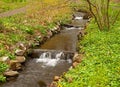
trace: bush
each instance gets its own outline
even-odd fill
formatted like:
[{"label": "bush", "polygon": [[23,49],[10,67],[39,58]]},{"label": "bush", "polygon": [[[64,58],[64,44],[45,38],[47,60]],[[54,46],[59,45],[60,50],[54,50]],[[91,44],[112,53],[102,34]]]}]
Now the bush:
[{"label": "bush", "polygon": [[115,4],[110,2],[110,0],[86,0],[89,6],[89,9],[91,13],[95,19],[96,22],[100,30],[110,30],[110,28],[114,25],[117,20],[117,18],[118,18],[120,14],[120,10],[118,6],[117,8],[115,5],[119,5],[120,4]]}]

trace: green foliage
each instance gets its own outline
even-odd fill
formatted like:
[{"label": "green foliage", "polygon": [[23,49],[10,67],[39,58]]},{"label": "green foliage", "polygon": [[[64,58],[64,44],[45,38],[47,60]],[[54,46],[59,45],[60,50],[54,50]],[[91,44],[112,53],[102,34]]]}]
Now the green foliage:
[{"label": "green foliage", "polygon": [[38,25],[34,27],[39,30],[42,34],[46,35],[47,31],[47,27],[42,25]]},{"label": "green foliage", "polygon": [[9,58],[13,60],[14,59],[16,58],[14,54],[9,53],[8,56]]},{"label": "green foliage", "polygon": [[27,26],[21,25],[20,28],[21,30],[27,33],[32,35],[33,33],[34,35],[34,31],[32,27],[31,26]]},{"label": "green foliage", "polygon": [[2,75],[0,75],[0,82],[5,82],[6,81],[6,77],[5,77]]},{"label": "green foliage", "polygon": [[55,27],[56,24],[54,23],[48,23],[47,25],[47,29],[51,29]]},{"label": "green foliage", "polygon": [[5,71],[8,67],[9,66],[4,63],[1,63],[0,61],[0,74]]},{"label": "green foliage", "polygon": [[[25,15],[24,13],[11,16],[10,17],[0,18],[0,57],[3,56],[9,56],[10,59],[15,59],[15,57],[14,52],[16,48],[15,44],[19,42],[23,42],[27,43],[29,41],[34,42],[35,40],[37,41],[41,41],[41,39],[39,39],[46,35],[47,35],[48,30],[54,28],[58,22],[65,23],[71,20],[71,15],[70,17],[71,11],[71,10],[67,4],[68,3],[61,3],[61,0],[45,0],[45,2],[46,4],[39,2],[39,0],[34,0],[36,1],[28,0],[35,3],[28,4],[28,10]],[[0,3],[0,13],[3,12],[14,9],[19,8],[25,6],[27,1],[25,3],[21,2],[23,3],[20,2],[25,0],[1,0]],[[6,64],[2,63],[0,63],[0,82],[4,82],[6,78],[2,75],[3,73],[8,67]],[[33,48],[35,45],[33,42],[32,44]],[[38,37],[41,36],[43,36],[42,37]],[[30,12],[31,10],[31,14]]]},{"label": "green foliage", "polygon": [[79,10],[88,11],[88,6],[87,8],[86,0],[77,0],[73,2],[71,2],[70,6],[72,10],[73,8],[73,12],[75,9],[76,11]]},{"label": "green foliage", "polygon": [[64,16],[60,14],[56,16],[54,20],[55,22],[59,22],[58,21],[62,24],[66,24],[70,22],[72,18],[71,14],[65,14]]},{"label": "green foliage", "polygon": [[[119,21],[109,32],[104,31],[104,32],[99,31],[97,25],[94,24],[94,22],[90,23],[87,30],[88,33],[84,38],[82,42],[81,41],[78,43],[84,47],[81,49],[85,51],[85,57],[81,63],[74,69],[70,70],[67,74],[65,74],[64,78],[60,83],[59,81],[59,85],[61,85],[61,87],[120,87],[120,51],[120,25]],[[70,83],[65,79],[68,79],[71,78],[73,79],[72,83]]]},{"label": "green foliage", "polygon": [[5,82],[6,80],[6,76],[5,78],[2,74],[8,67],[8,65],[4,63],[0,62],[0,82]]}]

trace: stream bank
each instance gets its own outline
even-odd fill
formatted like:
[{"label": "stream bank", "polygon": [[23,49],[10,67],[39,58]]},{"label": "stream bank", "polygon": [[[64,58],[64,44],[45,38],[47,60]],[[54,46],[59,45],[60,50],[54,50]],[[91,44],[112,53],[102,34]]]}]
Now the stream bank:
[{"label": "stream bank", "polygon": [[[84,29],[86,22],[87,24],[88,19],[84,20],[83,17],[85,13],[77,12],[79,13],[76,13],[74,18],[75,19],[71,22],[72,23],[62,27],[63,28],[60,34],[56,35],[50,39],[49,39],[43,44],[39,47],[36,48],[38,49],[34,49],[35,50],[40,49],[42,49],[42,51],[36,53],[41,55],[34,57],[33,54],[33,49],[30,54],[29,52],[30,58],[30,59],[26,61],[25,66],[23,70],[15,81],[11,81],[3,85],[2,87],[14,87],[12,86],[19,87],[41,87],[43,86],[43,82],[45,87],[50,85],[50,84],[53,80],[54,76],[58,75],[59,76],[64,72],[68,70],[72,64],[74,54],[71,55],[73,56],[69,56],[70,52],[66,53],[68,54],[67,58],[65,55],[66,55],[65,53],[66,51],[70,51],[74,53],[76,52],[76,44],[78,39],[78,35],[82,33],[79,32]],[[47,49],[47,52],[43,52],[43,51],[43,49]],[[50,50],[54,50],[55,51],[52,53],[50,52]],[[52,56],[52,54],[53,54],[54,53],[55,53],[55,57]],[[50,65],[53,64],[53,66]],[[39,53],[42,52],[44,53]]]}]

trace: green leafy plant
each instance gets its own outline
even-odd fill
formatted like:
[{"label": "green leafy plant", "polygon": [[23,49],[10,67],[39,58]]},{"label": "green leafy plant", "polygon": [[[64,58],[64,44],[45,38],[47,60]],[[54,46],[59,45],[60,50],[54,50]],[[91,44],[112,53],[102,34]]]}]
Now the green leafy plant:
[{"label": "green leafy plant", "polygon": [[[97,26],[94,22],[94,20],[93,19],[89,25],[86,30],[88,34],[86,35],[85,36],[82,41],[79,41],[79,46],[83,45],[82,46],[82,48],[80,47],[79,51],[80,53],[84,51],[85,52],[84,57],[84,58],[82,61],[76,68],[69,71],[65,74],[63,79],[61,79],[61,81],[57,84],[60,85],[62,87],[119,87],[120,85],[120,62],[119,64],[120,58],[120,46],[119,48],[120,40],[120,20],[116,22],[116,24],[113,28],[113,29],[108,32],[102,31],[99,30]],[[69,78],[72,78],[72,81],[70,82],[69,83]]]},{"label": "green leafy plant", "polygon": [[14,54],[9,53],[8,56],[9,58],[13,60],[14,59],[16,58]]},{"label": "green leafy plant", "polygon": [[5,82],[6,81],[6,77],[5,77],[2,75],[0,75],[0,82]]},{"label": "green leafy plant", "polygon": [[6,80],[6,76],[5,78],[2,74],[8,67],[8,65],[4,63],[0,62],[0,82],[5,82]]},{"label": "green leafy plant", "polygon": [[1,63],[0,61],[0,73],[3,73],[8,67],[8,65],[4,63]]}]

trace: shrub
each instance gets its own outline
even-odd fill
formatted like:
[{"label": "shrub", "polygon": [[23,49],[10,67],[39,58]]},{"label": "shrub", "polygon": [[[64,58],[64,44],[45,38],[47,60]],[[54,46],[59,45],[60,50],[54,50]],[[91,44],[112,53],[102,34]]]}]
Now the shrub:
[{"label": "shrub", "polygon": [[120,10],[119,7],[115,7],[114,5],[116,4],[110,3],[110,0],[86,0],[89,6],[89,9],[91,13],[95,19],[95,21],[96,21],[98,26],[100,30],[109,30],[115,23],[117,19],[120,14]]}]

